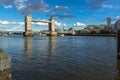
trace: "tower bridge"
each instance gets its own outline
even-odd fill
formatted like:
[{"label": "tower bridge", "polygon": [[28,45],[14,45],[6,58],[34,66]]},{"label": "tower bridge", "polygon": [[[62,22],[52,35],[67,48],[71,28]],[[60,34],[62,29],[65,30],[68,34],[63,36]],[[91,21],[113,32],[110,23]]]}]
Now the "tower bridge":
[{"label": "tower bridge", "polygon": [[49,20],[47,21],[37,20],[33,20],[32,17],[33,16],[27,15],[25,17],[25,32],[22,34],[25,36],[29,36],[29,37],[33,36],[32,26],[32,22],[39,22],[44,23],[48,23],[49,27],[49,30],[50,34],[48,35],[53,36],[57,36],[57,32],[55,30],[55,19],[51,16]]}]

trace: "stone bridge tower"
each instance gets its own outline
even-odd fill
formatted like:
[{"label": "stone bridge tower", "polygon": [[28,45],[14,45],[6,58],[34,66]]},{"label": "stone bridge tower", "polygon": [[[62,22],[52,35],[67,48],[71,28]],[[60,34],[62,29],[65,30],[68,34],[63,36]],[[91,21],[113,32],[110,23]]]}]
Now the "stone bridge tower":
[{"label": "stone bridge tower", "polygon": [[50,21],[49,26],[50,36],[57,36],[57,32],[55,30],[55,19],[51,16],[49,20]]},{"label": "stone bridge tower", "polygon": [[25,18],[25,32],[23,34],[24,36],[28,36],[29,37],[33,36],[32,27],[32,17],[30,15],[26,15]]}]

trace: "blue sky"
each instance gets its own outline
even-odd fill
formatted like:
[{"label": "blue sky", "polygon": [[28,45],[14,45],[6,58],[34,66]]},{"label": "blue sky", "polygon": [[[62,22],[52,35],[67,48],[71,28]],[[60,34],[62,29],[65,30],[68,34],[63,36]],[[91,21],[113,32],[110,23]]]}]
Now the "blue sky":
[{"label": "blue sky", "polygon": [[[89,24],[106,24],[106,19],[107,17],[111,17],[112,21],[113,25],[114,24],[116,20],[120,19],[120,0],[83,0],[0,0],[0,29],[3,30],[11,30],[16,29],[23,30],[24,28],[24,16],[29,13],[32,17],[33,19],[48,20],[51,14],[52,15],[55,17],[56,21],[56,26],[59,26],[61,29],[64,25],[66,29],[72,27],[76,29],[80,29],[84,27]],[[41,30],[46,29],[48,28],[47,24],[37,23],[33,23],[33,29],[36,30]],[[45,27],[42,27],[43,26]]]}]

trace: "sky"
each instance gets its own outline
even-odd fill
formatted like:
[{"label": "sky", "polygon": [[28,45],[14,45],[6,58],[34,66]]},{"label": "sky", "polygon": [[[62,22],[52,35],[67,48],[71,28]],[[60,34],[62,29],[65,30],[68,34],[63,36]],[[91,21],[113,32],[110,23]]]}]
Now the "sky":
[{"label": "sky", "polygon": [[[120,0],[0,0],[0,30],[24,30],[24,16],[27,14],[31,15],[33,20],[47,20],[51,17],[49,16],[54,16],[54,17],[56,21],[56,27],[60,28],[64,27],[67,29],[71,27],[75,28],[76,29],[81,29],[85,27],[90,24],[97,24],[95,25],[102,24],[106,24],[106,18],[109,17],[113,20],[112,21],[113,25],[116,21],[120,19]],[[40,23],[33,23],[32,27],[34,31],[35,30],[41,30],[48,29],[48,24]]]}]

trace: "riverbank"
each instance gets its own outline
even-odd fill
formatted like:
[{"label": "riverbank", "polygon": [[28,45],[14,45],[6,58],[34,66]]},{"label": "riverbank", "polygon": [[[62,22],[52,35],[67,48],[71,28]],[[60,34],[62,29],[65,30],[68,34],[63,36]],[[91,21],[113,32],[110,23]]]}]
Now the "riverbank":
[{"label": "riverbank", "polygon": [[[116,37],[118,35],[116,34],[95,34],[85,33],[81,33],[77,34],[79,33],[76,34],[66,33],[62,35],[67,36],[104,36],[108,37],[106,36],[111,37]],[[59,36],[60,35],[61,37],[61,34],[57,35]]]},{"label": "riverbank", "polygon": [[75,36],[104,36],[115,37],[118,35],[116,34],[80,34]]}]

